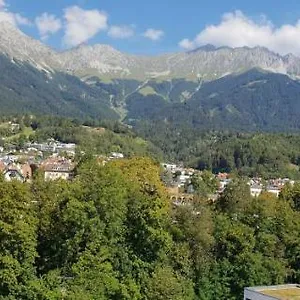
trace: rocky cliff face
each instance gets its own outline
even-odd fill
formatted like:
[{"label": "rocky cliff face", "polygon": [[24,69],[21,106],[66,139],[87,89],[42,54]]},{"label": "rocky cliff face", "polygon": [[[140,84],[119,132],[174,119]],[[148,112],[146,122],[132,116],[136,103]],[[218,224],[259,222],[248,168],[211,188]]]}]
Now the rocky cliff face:
[{"label": "rocky cliff face", "polygon": [[4,54],[9,57],[13,60],[17,60],[30,63],[32,65],[40,69],[60,69],[61,67],[59,59],[59,55],[54,51],[40,42],[26,35],[21,31],[12,25],[6,22],[0,22],[0,53]]},{"label": "rocky cliff face", "polygon": [[140,80],[144,80],[148,78],[162,78],[166,79],[177,78],[181,78],[192,79],[201,78],[205,80],[212,80],[217,79],[229,74],[242,72],[254,68],[260,68],[272,72],[286,74],[295,77],[300,76],[300,59],[293,55],[281,56],[262,47],[249,48],[245,47],[235,49],[226,47],[219,48],[207,47],[203,47],[190,52],[167,54],[153,57],[141,56],[135,56],[122,53],[109,46],[103,45],[97,45],[95,46],[83,46],[66,52],[60,55],[64,67],[69,71],[79,75],[88,74],[102,76],[107,76],[111,78],[132,78]]}]

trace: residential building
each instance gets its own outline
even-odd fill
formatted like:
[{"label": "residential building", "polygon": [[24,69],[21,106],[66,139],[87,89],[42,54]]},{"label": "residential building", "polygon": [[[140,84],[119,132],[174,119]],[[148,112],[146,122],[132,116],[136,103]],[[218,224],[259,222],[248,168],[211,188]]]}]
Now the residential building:
[{"label": "residential building", "polygon": [[261,194],[263,190],[263,186],[260,184],[256,184],[258,185],[251,185],[250,188],[250,193],[252,197],[257,197]]},{"label": "residential building", "polygon": [[122,153],[112,152],[109,158],[110,159],[123,159],[124,158],[124,154]]},{"label": "residential building", "polygon": [[164,169],[168,171],[171,171],[172,173],[176,171],[178,167],[177,166],[176,164],[162,163],[164,164],[161,164]]},{"label": "residential building", "polygon": [[190,175],[184,170],[180,173],[182,174],[178,176],[178,183],[180,187],[183,187],[187,184],[185,183],[190,183],[190,181],[191,175]]},{"label": "residential building", "polygon": [[274,179],[270,179],[265,181],[260,178],[251,178],[248,183],[250,187],[250,191],[252,196],[256,197],[260,195],[261,193],[265,191],[269,193],[271,193],[278,197],[281,191],[284,187],[287,184],[294,185],[294,181],[287,178],[282,179],[280,178]]},{"label": "residential building", "polygon": [[244,289],[244,300],[293,300],[300,299],[300,285],[294,284],[289,284],[285,285],[270,286],[252,287],[248,287]]},{"label": "residential building", "polygon": [[47,152],[54,153],[66,152],[66,153],[71,155],[75,155],[76,148],[76,144],[72,143],[67,143],[69,144],[59,142],[54,140],[55,139],[49,139],[47,142],[43,143],[28,143],[25,145],[28,151],[33,149],[37,151]]},{"label": "residential building", "polygon": [[230,174],[226,173],[218,173],[216,176],[217,179],[221,181],[225,180],[230,178]]},{"label": "residential building", "polygon": [[232,182],[232,179],[223,179],[219,180],[219,188],[218,192],[221,193],[223,192],[227,185],[231,182]]},{"label": "residential building", "polygon": [[9,122],[10,127],[13,132],[16,132],[20,130],[20,124],[11,122]]},{"label": "residential building", "polygon": [[266,190],[268,193],[272,193],[273,194],[277,196],[275,197],[278,197],[281,191],[282,187],[274,186],[268,186],[266,189]]},{"label": "residential building", "polygon": [[69,180],[73,178],[74,174],[75,164],[71,161],[67,159],[59,157],[52,157],[42,163],[41,168],[44,172],[44,177],[46,181],[49,180],[59,180],[57,179]]},{"label": "residential building", "polygon": [[5,165],[2,161],[0,165],[0,170],[3,174],[5,180],[8,181],[17,180],[22,182],[26,182],[31,180],[32,176],[32,170],[29,164],[23,164],[11,163],[7,165]]}]

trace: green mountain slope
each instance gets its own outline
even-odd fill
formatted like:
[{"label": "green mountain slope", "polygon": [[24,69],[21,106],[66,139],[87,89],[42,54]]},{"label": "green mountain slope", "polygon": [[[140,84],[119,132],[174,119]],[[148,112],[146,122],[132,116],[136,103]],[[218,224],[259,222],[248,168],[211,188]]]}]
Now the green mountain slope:
[{"label": "green mountain slope", "polygon": [[28,64],[11,60],[4,56],[0,56],[0,102],[2,115],[22,113],[45,114],[73,117],[84,119],[90,118],[97,119],[110,119],[115,120],[121,117],[130,125],[134,125],[141,121],[157,122],[161,121],[171,125],[202,129],[224,129],[248,131],[254,130],[275,131],[298,130],[300,126],[300,83],[285,75],[253,69],[243,73],[227,76],[212,82],[190,81],[184,79],[162,80],[147,80],[143,82],[132,80],[115,79],[107,82],[91,77],[85,82],[75,77],[59,72],[51,72],[45,69],[40,70]]},{"label": "green mountain slope", "polygon": [[117,119],[118,115],[109,107],[109,98],[106,92],[99,89],[92,88],[77,78],[60,72],[51,72],[44,70],[39,70],[30,65],[10,60],[4,56],[0,56],[0,96],[1,114],[33,113],[37,113],[76,117],[85,118],[90,117],[104,119]]},{"label": "green mountain slope", "polygon": [[[275,131],[296,130],[300,128],[300,83],[287,76],[279,74],[263,72],[257,69],[254,69],[241,74],[227,76],[216,81],[203,83],[200,88],[190,95],[188,99],[182,102],[177,102],[165,101],[164,97],[158,94],[145,96],[136,94],[131,96],[127,103],[128,113],[127,120],[133,123],[140,120],[161,121],[172,124],[188,126],[193,128],[208,129],[217,129],[254,130]],[[189,86],[186,82],[185,86]]]}]

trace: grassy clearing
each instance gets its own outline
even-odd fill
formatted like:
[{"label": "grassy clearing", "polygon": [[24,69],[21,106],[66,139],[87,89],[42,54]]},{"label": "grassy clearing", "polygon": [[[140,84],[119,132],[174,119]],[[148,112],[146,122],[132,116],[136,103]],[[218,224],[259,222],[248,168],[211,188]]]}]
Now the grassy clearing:
[{"label": "grassy clearing", "polygon": [[143,95],[144,96],[152,95],[157,94],[155,90],[150,86],[147,86],[139,90],[139,93]]},{"label": "grassy clearing", "polygon": [[8,141],[10,141],[18,139],[21,135],[25,135],[27,138],[31,135],[35,133],[34,132],[32,128],[30,127],[25,127],[22,131],[16,134],[10,136],[5,139]]}]

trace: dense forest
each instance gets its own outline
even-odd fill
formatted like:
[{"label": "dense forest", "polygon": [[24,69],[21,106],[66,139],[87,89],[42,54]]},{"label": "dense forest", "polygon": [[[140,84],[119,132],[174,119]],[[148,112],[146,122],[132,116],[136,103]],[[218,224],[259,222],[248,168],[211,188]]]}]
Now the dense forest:
[{"label": "dense forest", "polygon": [[185,80],[177,82],[165,82],[161,84],[167,89],[173,83],[170,93],[166,95],[161,86],[152,82],[147,83],[148,91],[143,95],[142,91],[133,94],[127,98],[127,108],[128,112],[125,121],[134,125],[136,121],[147,120],[154,123],[159,121],[182,127],[187,126],[191,129],[208,130],[224,130],[278,132],[295,132],[300,129],[299,116],[300,108],[299,103],[300,83],[285,75],[270,73],[257,69],[253,69],[240,74],[232,74],[211,82],[191,83]]},{"label": "dense forest", "polygon": [[209,204],[204,198],[197,198],[189,205],[173,207],[161,182],[159,166],[150,159],[138,158],[116,161],[100,167],[95,160],[86,158],[78,165],[76,179],[71,182],[58,181],[44,182],[38,174],[32,184],[8,183],[0,179],[1,240],[0,255],[0,299],[149,299],[153,300],[162,299],[182,300],[195,299],[241,299],[244,286],[299,282],[300,228],[299,204],[300,186],[286,187],[279,199],[266,193],[257,198],[251,198],[248,185],[241,181],[234,181],[215,204]]},{"label": "dense forest", "polygon": [[110,108],[109,97],[105,91],[98,88],[93,88],[83,82],[79,78],[60,72],[51,72],[35,68],[29,64],[24,64],[17,61],[13,62],[6,56],[0,54],[0,102],[1,108],[0,115],[23,114],[29,113],[36,114],[49,114],[68,117],[75,117],[84,119],[90,117],[96,119],[108,119],[115,120],[119,118],[118,114]]},{"label": "dense forest", "polygon": [[159,122],[153,123],[145,121],[138,123],[135,129],[138,135],[158,146],[164,154],[165,160],[171,162],[182,162],[184,165],[189,166],[202,170],[206,169],[215,173],[222,172],[233,172],[241,176],[261,176],[266,178],[283,177],[300,178],[299,168],[300,162],[300,135],[297,133],[292,134],[282,133],[268,133],[256,132],[250,133],[231,131],[204,131],[196,129],[192,129],[188,126],[177,126],[163,122]]}]

